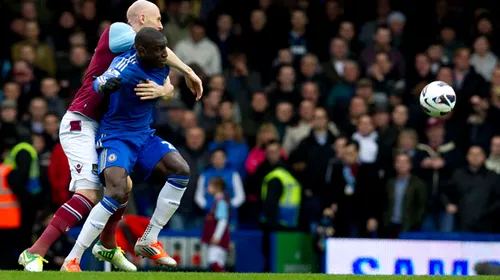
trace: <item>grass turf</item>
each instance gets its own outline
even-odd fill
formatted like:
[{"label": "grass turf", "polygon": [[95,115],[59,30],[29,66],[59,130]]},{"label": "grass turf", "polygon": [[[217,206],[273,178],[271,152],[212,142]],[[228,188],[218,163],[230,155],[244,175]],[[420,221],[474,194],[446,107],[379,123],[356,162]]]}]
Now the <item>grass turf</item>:
[{"label": "grass turf", "polygon": [[162,280],[223,280],[227,279],[244,280],[318,280],[326,279],[337,280],[356,280],[360,279],[375,280],[389,280],[408,279],[427,280],[436,279],[440,280],[471,279],[491,280],[495,279],[498,280],[499,276],[476,276],[472,277],[444,276],[379,276],[339,275],[309,274],[252,274],[230,273],[192,273],[170,272],[140,272],[134,273],[112,272],[91,272],[73,273],[53,272],[31,273],[19,271],[0,271],[0,280],[94,280]]}]

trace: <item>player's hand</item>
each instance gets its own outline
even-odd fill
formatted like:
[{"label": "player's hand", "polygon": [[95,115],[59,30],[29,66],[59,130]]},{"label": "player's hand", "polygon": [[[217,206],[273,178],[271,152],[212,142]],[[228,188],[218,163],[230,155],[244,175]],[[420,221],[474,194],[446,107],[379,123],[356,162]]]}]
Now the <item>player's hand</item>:
[{"label": "player's hand", "polygon": [[109,78],[107,81],[99,86],[99,92],[103,94],[110,94],[117,91],[120,87],[122,78]]},{"label": "player's hand", "polygon": [[203,94],[203,87],[201,79],[193,72],[195,71],[190,71],[188,75],[187,73],[185,76],[186,85],[196,97],[196,101],[200,100]]},{"label": "player's hand", "polygon": [[172,99],[174,92],[174,87],[168,82],[166,87],[159,85],[149,79],[144,82],[139,83],[134,90],[135,90],[137,96],[139,96],[141,100],[149,100],[159,98]]},{"label": "player's hand", "polygon": [[215,245],[219,244],[219,240],[214,238],[212,238],[210,242],[210,243]]}]

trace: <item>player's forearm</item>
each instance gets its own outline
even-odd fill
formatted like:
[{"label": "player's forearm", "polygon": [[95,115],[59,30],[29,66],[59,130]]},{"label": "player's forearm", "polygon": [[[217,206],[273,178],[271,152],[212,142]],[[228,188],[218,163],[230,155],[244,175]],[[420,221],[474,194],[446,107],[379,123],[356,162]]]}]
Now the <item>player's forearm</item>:
[{"label": "player's forearm", "polygon": [[168,56],[167,57],[167,63],[169,66],[174,68],[181,72],[183,75],[187,75],[193,72],[193,71],[190,67],[180,60],[180,59],[172,50],[167,47]]},{"label": "player's forearm", "polygon": [[212,239],[219,240],[221,239],[223,235],[228,224],[228,219],[220,219],[222,220],[218,220]]}]

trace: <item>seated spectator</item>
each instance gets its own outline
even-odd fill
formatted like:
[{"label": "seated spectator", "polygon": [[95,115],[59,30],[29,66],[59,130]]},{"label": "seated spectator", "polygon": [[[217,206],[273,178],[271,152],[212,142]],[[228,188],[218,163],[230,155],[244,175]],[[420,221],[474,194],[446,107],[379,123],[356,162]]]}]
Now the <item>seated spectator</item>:
[{"label": "seated spectator", "polygon": [[168,140],[172,145],[177,146],[184,144],[184,131],[182,125],[184,114],[186,110],[185,105],[179,100],[172,100],[167,102],[165,101],[160,101],[160,105],[157,109],[155,127],[157,131],[158,136]]},{"label": "seated spectator", "polygon": [[427,48],[426,53],[430,61],[431,67],[431,74],[436,75],[438,71],[442,66],[447,65],[451,62],[450,61],[447,56],[444,55],[444,50],[442,45],[438,44],[432,44]]},{"label": "seated spectator", "polygon": [[207,137],[207,139],[213,139],[215,132],[217,126],[218,120],[219,107],[222,100],[222,92],[217,90],[211,90],[204,96],[202,100],[201,111],[197,112],[198,120],[200,127],[204,129]]},{"label": "seated spectator", "polygon": [[180,1],[178,7],[173,11],[169,13],[169,18],[168,22],[164,26],[164,32],[168,40],[169,45],[171,48],[176,47],[177,43],[189,36],[189,26],[193,18],[192,12],[193,8],[191,2],[192,1]]},{"label": "seated spectator", "polygon": [[186,110],[183,115],[182,118],[181,124],[182,128],[185,132],[189,129],[198,127],[198,120],[195,113],[194,112],[190,110]]},{"label": "seated spectator", "polygon": [[219,110],[219,117],[221,121],[222,122],[233,121],[237,123],[241,123],[241,116],[239,110],[239,109],[235,111],[234,109],[235,105],[236,104],[228,100],[225,100],[221,102]]},{"label": "seated spectator", "polygon": [[40,134],[44,132],[43,122],[44,118],[48,111],[47,107],[47,103],[44,98],[37,97],[32,99],[29,106],[29,114],[26,114],[24,118],[25,119],[24,124],[30,131],[36,133],[40,133]]},{"label": "seated spectator", "polygon": [[21,94],[21,91],[20,86],[18,83],[11,81],[12,82],[7,82],[3,85],[2,92],[2,101],[7,100],[13,101],[17,104],[19,98]]},{"label": "seated spectator", "polygon": [[247,60],[246,55],[242,53],[232,53],[229,58],[230,65],[224,73],[225,80],[227,81],[228,89],[235,101],[241,106],[247,105],[251,93],[262,88],[261,79],[260,73],[256,72],[249,68]]},{"label": "seated spectator", "polygon": [[286,128],[292,121],[293,116],[294,118],[294,113],[293,106],[290,102],[284,101],[280,101],[275,108],[275,114],[273,122],[278,132],[279,136],[280,142],[284,142],[284,139]]},{"label": "seated spectator", "polygon": [[19,60],[21,57],[21,52],[22,46],[26,45],[30,45],[34,47],[36,55],[35,61],[35,65],[42,70],[45,71],[51,75],[56,75],[56,69],[54,57],[54,50],[48,45],[44,43],[40,42],[40,29],[39,24],[35,21],[31,20],[25,22],[24,37],[24,41],[18,42],[12,46],[12,60],[15,61]]},{"label": "seated spectator", "polygon": [[491,140],[490,149],[490,153],[488,158],[485,163],[486,168],[498,174],[500,174],[500,136],[493,136]]},{"label": "seated spectator", "polygon": [[369,66],[368,70],[368,74],[373,83],[373,87],[375,92],[381,92],[387,94],[395,90],[398,86],[398,81],[403,76],[395,71],[397,70],[393,68],[393,62],[387,52],[380,52],[375,55],[375,59],[374,63]]},{"label": "seated spectator", "polygon": [[301,141],[309,135],[311,127],[313,120],[315,107],[312,102],[305,100],[300,103],[299,112],[298,114],[300,118],[296,124],[287,126],[285,132],[283,143],[283,147],[289,155],[293,151],[294,151]]},{"label": "seated spectator", "polygon": [[[324,206],[331,207],[335,210],[336,228],[336,236],[341,237],[365,237],[374,236],[377,230],[382,206],[381,202],[383,190],[378,178],[377,170],[373,164],[364,164],[359,161],[359,144],[354,140],[349,140],[344,147],[342,161],[334,165],[332,169],[331,184],[326,189]],[[364,207],[357,207],[362,204]]]},{"label": "seated spectator", "polygon": [[324,73],[325,77],[327,78],[328,84],[330,88],[336,85],[344,76],[344,66],[349,57],[348,54],[348,50],[346,41],[340,38],[336,37],[331,40],[330,45],[330,51],[331,59],[328,61],[323,63],[322,66]]},{"label": "seated spectator", "polygon": [[270,104],[271,107],[275,107],[281,101],[286,101],[291,103],[295,107],[299,106],[300,100],[300,95],[295,85],[296,81],[296,77],[294,68],[290,65],[284,65],[280,67],[277,77],[277,84],[274,85],[274,88],[267,93]]},{"label": "seated spectator", "polygon": [[43,123],[43,127],[44,131],[43,135],[45,140],[47,150],[52,150],[55,144],[59,143],[59,136],[60,118],[55,114],[51,112],[49,112],[44,116]]},{"label": "seated spectator", "polygon": [[[468,166],[455,170],[445,191],[443,197],[446,208],[447,215],[458,215],[457,223],[457,230],[461,232],[477,232],[486,233],[493,232],[493,228],[494,222],[500,210],[498,202],[499,196],[499,186],[500,182],[497,174],[486,169],[484,165],[486,157],[482,148],[478,146],[471,146],[467,154],[467,158]],[[453,231],[452,227],[447,230]]]},{"label": "seated spectator", "polygon": [[412,174],[411,170],[412,168],[411,159],[408,154],[401,153],[395,156],[394,167],[396,171],[396,176],[392,178],[387,182],[385,192],[385,204],[382,219],[382,228],[384,235],[390,238],[397,238],[400,232],[419,231],[424,220],[427,206],[427,187],[421,179]]},{"label": "seated spectator", "polygon": [[306,83],[302,84],[301,93],[302,100],[307,100],[312,102],[315,107],[318,106],[318,102],[320,98],[320,92],[317,84],[313,82],[304,82]]},{"label": "seated spectator", "polygon": [[[278,141],[279,136],[277,131],[273,124],[269,123],[263,123],[259,128],[256,139],[256,146],[251,150],[245,163],[246,170],[249,176],[254,175],[261,164],[265,161],[266,157],[266,145],[272,141]],[[281,155],[282,159],[286,160],[288,158],[286,150],[283,148]]]},{"label": "seated spectator", "polygon": [[59,94],[60,90],[60,87],[55,78],[50,77],[46,77],[41,80],[41,84],[40,88],[42,96],[47,102],[48,107],[48,111],[56,114],[60,119],[65,114],[67,106],[64,101],[60,98]]},{"label": "seated spectator", "polygon": [[320,69],[318,63],[318,58],[313,54],[309,53],[302,57],[300,63],[299,72],[297,78],[297,84],[302,84],[306,82],[312,82],[316,83],[323,93],[326,91],[326,84],[324,76],[319,71]]},{"label": "seated spectator", "polygon": [[236,227],[238,217],[237,210],[245,201],[245,192],[243,188],[243,184],[240,176],[237,171],[228,167],[226,153],[221,149],[216,149],[211,152],[210,159],[210,167],[199,175],[200,176],[198,180],[194,199],[199,208],[207,211],[212,208],[213,198],[208,194],[207,190],[208,184],[211,179],[215,177],[219,177],[223,179],[226,185],[226,189],[233,213],[231,216],[231,224]]},{"label": "seated spectator", "polygon": [[195,63],[199,65],[206,74],[210,76],[216,74],[222,74],[221,56],[216,44],[207,37],[206,36],[206,32],[205,25],[200,21],[195,21],[191,23],[190,30],[190,36],[181,40],[175,47],[174,51],[181,60],[187,64]]},{"label": "seated spectator", "polygon": [[359,159],[361,163],[374,163],[376,160],[379,152],[378,137],[378,133],[375,129],[372,118],[368,115],[364,115],[359,118],[359,122],[357,128],[357,132],[353,133],[352,139],[358,142],[360,147],[360,151]]},{"label": "seated spectator", "polygon": [[227,161],[228,167],[232,168],[239,172],[239,173],[242,178],[246,178],[245,161],[248,155],[249,149],[247,144],[243,136],[243,132],[241,126],[232,121],[228,121],[218,125],[215,136],[214,141],[210,143],[208,147],[209,151],[212,151],[216,149],[223,149],[226,153],[227,157]]},{"label": "seated spectator", "polygon": [[326,98],[326,105],[328,108],[332,108],[336,106],[342,105],[349,102],[349,101],[355,94],[356,83],[358,79],[360,74],[358,64],[354,61],[346,61],[344,64],[344,69],[343,71],[344,75],[340,82],[336,84],[328,94]]},{"label": "seated spectator", "polygon": [[272,113],[269,109],[269,105],[267,97],[264,92],[258,92],[253,92],[250,104],[250,108],[242,116],[242,126],[244,130],[245,137],[250,145],[248,146],[253,146],[255,143],[255,139],[257,134],[258,128],[261,125],[259,124],[268,122],[272,120]]},{"label": "seated spectator", "polygon": [[345,135],[350,136],[356,132],[356,128],[358,124],[360,117],[368,113],[368,109],[367,105],[361,97],[354,96],[351,100],[347,108],[336,108],[332,113],[334,121],[339,125],[340,129]]}]

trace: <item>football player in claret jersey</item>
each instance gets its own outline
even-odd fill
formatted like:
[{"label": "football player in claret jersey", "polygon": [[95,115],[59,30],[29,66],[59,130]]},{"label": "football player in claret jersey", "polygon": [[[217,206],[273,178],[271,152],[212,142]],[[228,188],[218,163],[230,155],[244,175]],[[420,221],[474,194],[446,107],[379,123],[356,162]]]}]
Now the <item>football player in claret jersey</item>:
[{"label": "football player in claret jersey", "polygon": [[149,80],[157,83],[165,80],[168,76],[170,69],[166,64],[168,55],[166,50],[167,40],[161,31],[146,27],[139,31],[135,39],[135,48],[114,59],[108,70],[94,81],[94,89],[101,94],[110,94],[110,104],[101,121],[97,141],[99,157],[99,175],[104,179],[106,187],[104,198],[92,209],[72,250],[61,269],[67,271],[80,271],[79,262],[84,252],[94,241],[101,232],[110,217],[125,206],[128,199],[127,179],[133,169],[148,182],[164,185],[158,197],[155,211],[146,230],[135,246],[136,254],[153,260],[160,265],[176,266],[176,262],[163,250],[163,246],[158,240],[159,233],[177,209],[189,180],[190,170],[188,165],[177,150],[171,144],[155,135],[150,126],[157,99],[141,100],[133,90],[141,80]]},{"label": "football player in claret jersey", "polygon": [[[43,271],[44,256],[54,241],[85,217],[99,200],[103,189],[98,176],[98,157],[95,148],[95,138],[99,128],[99,123],[106,107],[107,102],[103,102],[108,96],[96,93],[92,85],[96,77],[102,75],[115,57],[133,48],[134,39],[137,31],[144,27],[150,27],[161,30],[162,26],[160,13],[158,7],[152,3],[144,0],[140,0],[133,3],[127,11],[128,24],[122,23],[114,23],[103,32],[84,78],[83,84],[62,120],[60,128],[60,141],[69,162],[72,178],[69,189],[74,192],[74,196],[57,210],[52,220],[38,240],[29,248],[22,252],[19,258],[19,263],[28,271]],[[133,271],[137,268],[125,258],[121,250],[116,245],[115,234],[117,225],[123,214],[123,207],[113,215],[105,226],[99,242],[95,246],[93,252],[96,257],[110,262],[120,270]],[[168,98],[172,97],[173,88],[168,80],[163,81],[146,81],[137,85],[136,93],[141,99]],[[201,81],[196,74],[175,55],[171,50],[167,48],[167,63],[184,74],[188,86],[199,100],[203,91]]]}]

